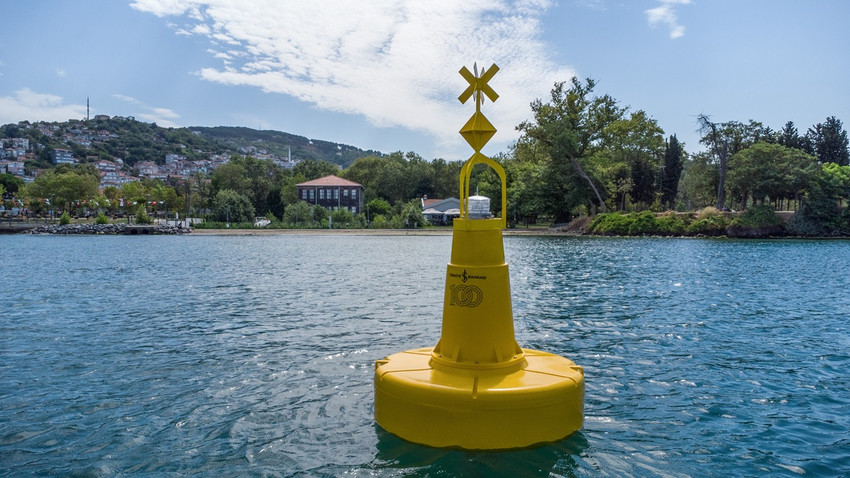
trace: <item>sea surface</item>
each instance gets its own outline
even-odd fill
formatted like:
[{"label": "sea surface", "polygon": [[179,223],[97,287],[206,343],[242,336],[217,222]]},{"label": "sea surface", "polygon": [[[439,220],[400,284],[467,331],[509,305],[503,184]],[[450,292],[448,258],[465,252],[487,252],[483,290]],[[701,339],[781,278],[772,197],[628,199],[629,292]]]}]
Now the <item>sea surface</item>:
[{"label": "sea surface", "polygon": [[0,476],[278,476],[565,477],[850,476],[850,243],[843,241],[746,241],[701,239],[506,237],[504,241],[511,279],[516,335],[521,346],[558,353],[584,366],[586,380],[585,425],[566,440],[532,449],[503,452],[441,450],[409,443],[383,431],[373,420],[373,362],[397,351],[434,345],[439,337],[444,281],[451,244],[450,236],[107,236],[67,237],[0,235]]}]

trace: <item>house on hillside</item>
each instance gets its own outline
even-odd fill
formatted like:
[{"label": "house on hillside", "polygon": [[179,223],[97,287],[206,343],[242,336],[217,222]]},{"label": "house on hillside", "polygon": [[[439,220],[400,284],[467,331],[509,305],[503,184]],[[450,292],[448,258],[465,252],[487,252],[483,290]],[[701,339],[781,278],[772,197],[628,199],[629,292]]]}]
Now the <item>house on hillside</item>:
[{"label": "house on hillside", "polygon": [[344,209],[356,214],[363,213],[363,199],[364,187],[358,183],[346,180],[333,175],[323,177],[296,185],[298,198],[311,204],[322,206],[332,211],[340,209]]},{"label": "house on hillside", "polygon": [[452,225],[453,219],[460,216],[459,199],[452,197],[444,199],[429,199],[426,195],[421,199],[422,215],[434,225]]},{"label": "house on hillside", "polygon": [[54,164],[72,164],[76,163],[71,150],[63,149],[54,149],[51,153],[51,159]]}]

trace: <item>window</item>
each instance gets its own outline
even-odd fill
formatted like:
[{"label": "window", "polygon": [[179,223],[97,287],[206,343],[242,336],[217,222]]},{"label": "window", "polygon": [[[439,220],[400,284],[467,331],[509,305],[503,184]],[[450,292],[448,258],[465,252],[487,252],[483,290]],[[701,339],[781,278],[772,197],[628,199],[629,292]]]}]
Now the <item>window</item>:
[{"label": "window", "polygon": [[343,192],[343,197],[348,197],[348,193],[349,191],[348,189],[344,189]]},{"label": "window", "polygon": [[324,200],[325,198],[325,190],[323,189],[321,190],[319,190],[319,199]]},{"label": "window", "polygon": [[357,206],[352,206],[351,208],[351,212],[356,215],[358,213],[357,208]]},{"label": "window", "polygon": [[333,199],[339,199],[339,189],[334,189],[333,192]]},{"label": "window", "polygon": [[306,189],[302,189],[302,199],[306,200],[307,199],[307,195],[308,193]]},{"label": "window", "polygon": [[357,197],[357,189],[352,189],[351,193],[351,197],[352,199],[356,199]]},{"label": "window", "polygon": [[309,194],[310,200],[313,200],[315,196],[315,190],[311,189],[310,191],[309,189]]}]

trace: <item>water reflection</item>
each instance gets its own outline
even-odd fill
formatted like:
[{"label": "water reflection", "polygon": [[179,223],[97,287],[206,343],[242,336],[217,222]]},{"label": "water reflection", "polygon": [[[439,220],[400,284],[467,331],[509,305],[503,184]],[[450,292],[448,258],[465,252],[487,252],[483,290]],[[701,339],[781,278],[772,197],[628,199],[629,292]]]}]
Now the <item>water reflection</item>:
[{"label": "water reflection", "polygon": [[403,471],[405,476],[425,477],[442,476],[487,477],[516,477],[520,476],[535,477],[572,477],[579,476],[578,469],[581,456],[589,446],[586,438],[580,431],[558,442],[521,450],[503,451],[484,451],[480,452],[434,448],[411,443],[383,430],[380,426],[374,425],[377,436],[377,447],[376,464],[379,469],[393,469]]}]

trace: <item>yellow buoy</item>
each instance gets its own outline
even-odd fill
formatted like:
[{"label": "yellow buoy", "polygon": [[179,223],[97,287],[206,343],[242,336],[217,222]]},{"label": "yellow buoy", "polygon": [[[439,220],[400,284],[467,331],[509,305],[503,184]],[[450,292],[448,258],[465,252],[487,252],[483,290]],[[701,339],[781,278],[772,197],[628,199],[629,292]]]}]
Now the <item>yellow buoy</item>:
[{"label": "yellow buoy", "polygon": [[[453,447],[488,450],[518,448],[561,439],[581,428],[583,420],[584,377],[582,368],[564,357],[536,350],[522,349],[515,341],[508,269],[505,259],[501,230],[505,227],[506,197],[505,173],[500,165],[479,152],[495,131],[480,111],[482,92],[494,101],[498,97],[486,83],[499,69],[494,65],[479,76],[463,68],[460,72],[471,84],[459,99],[464,103],[471,95],[476,95],[476,115],[460,132],[476,151],[462,167],[460,177],[461,216],[454,221],[451,259],[446,274],[441,338],[435,347],[403,351],[377,361],[374,380],[376,421],[385,430],[409,441],[437,447]],[[475,164],[487,164],[497,172],[502,182],[501,218],[488,218],[489,199],[469,195],[469,178]]]}]

